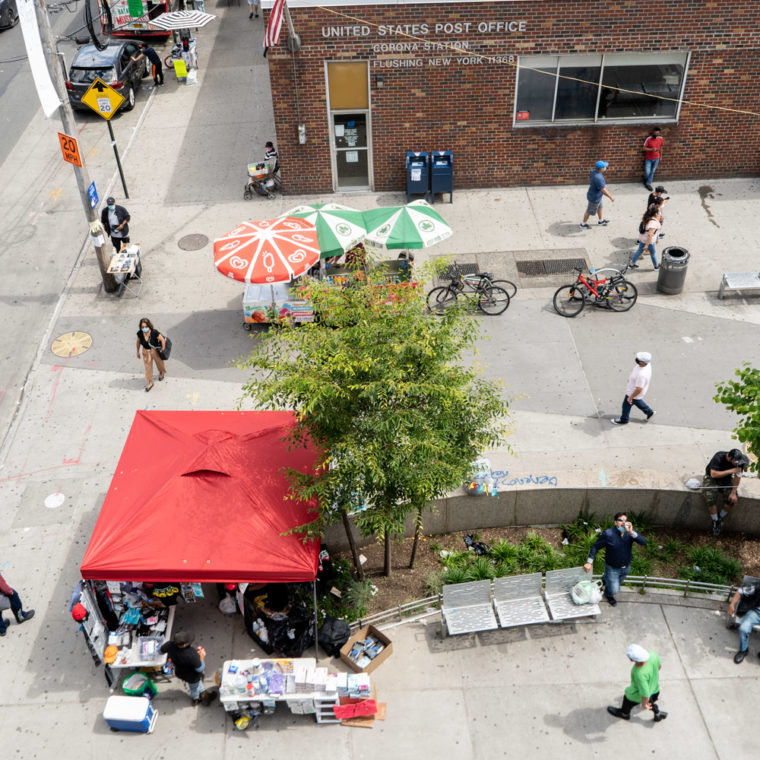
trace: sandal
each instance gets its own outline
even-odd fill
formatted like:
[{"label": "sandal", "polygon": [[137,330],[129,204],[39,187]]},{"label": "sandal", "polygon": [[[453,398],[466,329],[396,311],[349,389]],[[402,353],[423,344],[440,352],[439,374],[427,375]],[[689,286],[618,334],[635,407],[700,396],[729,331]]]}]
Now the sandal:
[{"label": "sandal", "polygon": [[159,375],[158,381],[163,381],[165,378],[165,374],[163,375]]},{"label": "sandal", "polygon": [[150,385],[145,386],[145,392],[149,392],[152,388],[154,384],[151,381]]}]

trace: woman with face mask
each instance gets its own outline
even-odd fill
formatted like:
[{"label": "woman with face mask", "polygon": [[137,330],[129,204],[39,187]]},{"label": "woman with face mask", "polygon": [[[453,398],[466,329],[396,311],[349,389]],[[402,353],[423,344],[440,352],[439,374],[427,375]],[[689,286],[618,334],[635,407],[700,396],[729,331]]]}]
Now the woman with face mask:
[{"label": "woman with face mask", "polygon": [[157,350],[165,350],[165,337],[155,328],[149,318],[142,318],[139,324],[136,347],[138,360],[140,356],[141,347],[145,370],[145,391],[149,392],[153,386],[153,365],[154,361],[159,372],[159,381],[163,381],[167,371],[163,360],[159,355]]}]

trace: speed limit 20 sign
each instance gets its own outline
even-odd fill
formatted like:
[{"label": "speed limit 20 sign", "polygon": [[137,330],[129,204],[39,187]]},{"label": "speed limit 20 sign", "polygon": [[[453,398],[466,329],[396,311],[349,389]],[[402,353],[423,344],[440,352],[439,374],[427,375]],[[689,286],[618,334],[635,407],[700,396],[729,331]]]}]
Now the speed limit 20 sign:
[{"label": "speed limit 20 sign", "polygon": [[75,138],[63,133],[58,133],[61,148],[64,161],[75,165],[81,168],[82,164],[78,144]]}]

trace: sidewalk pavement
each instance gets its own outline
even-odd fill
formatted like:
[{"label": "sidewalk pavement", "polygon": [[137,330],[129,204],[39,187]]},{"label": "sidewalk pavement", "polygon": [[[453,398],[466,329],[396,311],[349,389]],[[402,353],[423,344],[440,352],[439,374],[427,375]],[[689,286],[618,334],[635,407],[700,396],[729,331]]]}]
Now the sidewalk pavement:
[{"label": "sidewalk pavement", "polygon": [[[242,329],[241,286],[214,272],[210,242],[244,219],[271,218],[302,202],[338,201],[362,209],[404,201],[400,192],[242,200],[242,191],[252,147],[272,135],[271,104],[266,103],[266,69],[254,38],[250,60],[241,62],[229,49],[245,9],[221,9],[222,23],[204,32],[199,87],[171,85],[152,93],[130,139],[124,165],[130,176],[132,239],[143,247],[145,285],[138,299],[103,294],[94,251],[85,247],[61,296],[46,312],[49,324],[26,373],[24,395],[5,438],[0,465],[0,500],[4,517],[0,540],[3,574],[38,615],[26,626],[9,628],[4,647],[0,727],[8,756],[103,754],[115,757],[205,755],[234,758],[260,751],[305,749],[311,757],[412,757],[429,748],[476,758],[547,748],[575,759],[628,752],[634,731],[641,753],[697,758],[751,757],[746,732],[757,696],[756,659],[737,668],[730,659],[736,640],[711,613],[666,606],[620,605],[596,623],[442,641],[420,625],[399,630],[394,655],[376,674],[382,698],[389,703],[388,721],[371,732],[313,726],[304,718],[277,715],[256,734],[233,734],[219,710],[193,711],[174,687],[161,690],[157,733],[150,739],[111,735],[99,717],[108,692],[65,608],[82,556],[136,409],[230,409],[237,403],[245,377],[232,363],[254,347],[259,336]],[[478,359],[488,375],[503,380],[514,414],[513,452],[489,452],[494,468],[516,475],[554,475],[560,487],[595,485],[682,488],[686,479],[700,473],[714,450],[730,448],[734,418],[711,401],[715,381],[728,379],[743,360],[759,364],[758,305],[752,299],[715,297],[722,271],[758,270],[759,187],[757,180],[668,181],[666,162],[657,177],[669,189],[665,243],[685,247],[692,253],[684,294],[666,297],[655,291],[656,274],[644,268],[630,275],[639,286],[639,303],[625,315],[590,309],[572,321],[554,314],[550,299],[559,282],[517,277],[517,260],[581,256],[592,267],[622,264],[633,247],[646,193],[641,186],[615,184],[614,159],[607,176],[616,201],[608,210],[609,226],[580,231],[586,186],[454,191],[454,204],[435,204],[456,232],[450,240],[420,255],[419,262],[446,253],[518,282],[519,292],[504,316],[482,319],[484,335]],[[673,716],[661,725],[614,723],[603,710],[617,699],[629,675],[624,649],[631,640],[656,648],[663,657],[663,707]],[[250,650],[250,641],[233,625],[220,620],[209,603],[183,609],[209,652],[211,669]],[[656,422],[613,427],[636,350],[653,353],[653,382],[647,401],[658,411]],[[135,331],[145,315],[175,342],[167,379],[145,394],[141,361],[135,358]],[[79,356],[61,359],[49,351],[55,337],[74,331],[90,333],[93,347]],[[81,237],[60,234],[37,206],[36,223],[73,258]],[[209,240],[200,250],[185,250],[178,244],[191,233]],[[92,163],[103,172],[109,147],[101,136]],[[235,97],[257,101],[254,118]],[[51,493],[66,497],[58,508],[44,505]],[[749,480],[741,488],[754,493],[759,483]],[[101,195],[120,192],[101,183]]]}]

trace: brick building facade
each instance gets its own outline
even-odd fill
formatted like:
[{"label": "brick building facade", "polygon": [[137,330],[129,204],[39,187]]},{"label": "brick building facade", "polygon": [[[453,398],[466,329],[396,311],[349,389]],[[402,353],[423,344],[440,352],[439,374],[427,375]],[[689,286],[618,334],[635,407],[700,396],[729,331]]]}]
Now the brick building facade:
[{"label": "brick building facade", "polygon": [[[279,152],[285,192],[315,193],[363,187],[380,191],[405,188],[405,150],[453,150],[455,187],[584,183],[592,163],[601,157],[611,162],[615,181],[640,181],[644,140],[653,125],[661,126],[666,145],[656,179],[757,175],[760,144],[760,3],[755,0],[662,0],[654,5],[636,0],[536,0],[414,2],[371,0],[327,0],[320,9],[300,0],[287,1],[302,49],[291,55],[284,23],[280,45],[268,53]],[[299,124],[305,132],[305,143],[299,143]]]}]

